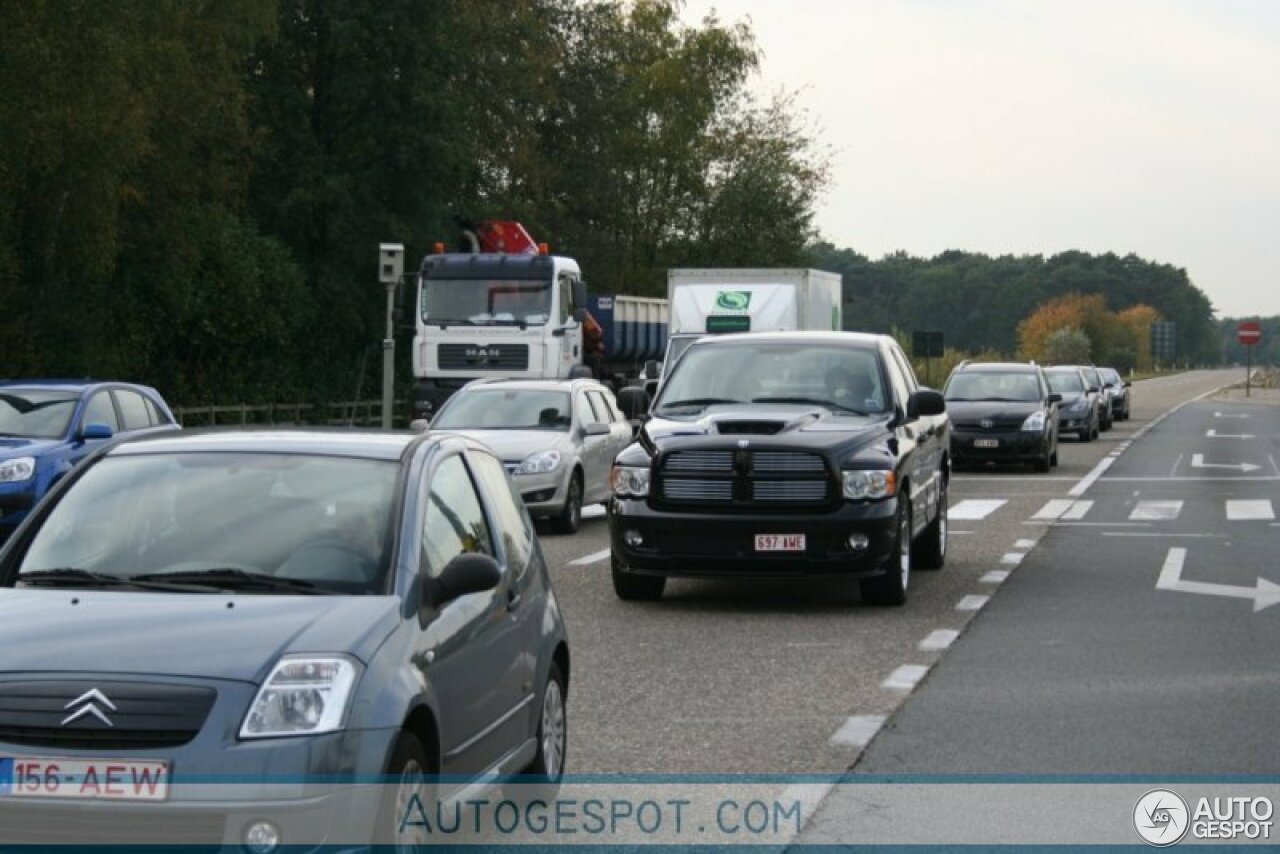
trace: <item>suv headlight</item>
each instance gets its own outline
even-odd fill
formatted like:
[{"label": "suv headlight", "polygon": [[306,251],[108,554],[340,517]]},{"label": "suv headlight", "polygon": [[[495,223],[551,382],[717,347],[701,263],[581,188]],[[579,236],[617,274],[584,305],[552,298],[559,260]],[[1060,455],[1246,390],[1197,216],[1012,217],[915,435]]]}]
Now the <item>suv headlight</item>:
[{"label": "suv headlight", "polygon": [[259,690],[241,727],[239,737],[243,739],[300,735],[312,735],[336,731],[343,726],[357,673],[357,663],[345,656],[288,655],[279,660]]},{"label": "suv headlight", "polygon": [[525,458],[515,474],[530,474],[549,473],[555,471],[561,461],[561,455],[559,451],[552,450],[534,453]]},{"label": "suv headlight", "polygon": [[610,473],[610,483],[612,491],[617,497],[645,498],[649,495],[650,483],[650,469],[646,467],[614,465]]},{"label": "suv headlight", "polygon": [[35,459],[31,457],[20,457],[0,462],[0,483],[9,483],[20,482],[30,479],[35,473]]},{"label": "suv headlight", "polygon": [[1021,431],[1039,432],[1044,429],[1045,421],[1045,411],[1037,411],[1026,418],[1020,427]]},{"label": "suv headlight", "polygon": [[896,473],[890,470],[858,470],[858,471],[842,471],[842,493],[845,498],[853,500],[878,499],[893,496],[896,491]]}]

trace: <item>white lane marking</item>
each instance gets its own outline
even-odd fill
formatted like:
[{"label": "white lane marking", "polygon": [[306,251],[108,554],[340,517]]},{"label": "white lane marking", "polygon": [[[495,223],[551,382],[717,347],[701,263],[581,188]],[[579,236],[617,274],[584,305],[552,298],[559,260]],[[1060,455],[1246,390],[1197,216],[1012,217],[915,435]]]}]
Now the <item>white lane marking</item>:
[{"label": "white lane marking", "polygon": [[1152,523],[1146,522],[1098,522],[1076,521],[1060,521],[1026,520],[1021,524],[1028,525],[1044,525],[1086,527],[1150,527]]},{"label": "white lane marking", "polygon": [[607,508],[603,505],[590,505],[582,507],[581,516],[582,519],[589,519],[604,518],[607,514]]},{"label": "white lane marking", "polygon": [[1234,414],[1215,411],[1214,416],[1219,418],[1234,419],[1247,419],[1251,416],[1247,414]]},{"label": "white lane marking", "polygon": [[1177,470],[1185,456],[1185,454],[1180,453],[1178,457],[1175,461],[1170,471],[1170,478],[1176,474]]},{"label": "white lane marking", "polygon": [[1210,533],[1190,533],[1168,532],[1117,532],[1108,531],[1102,532],[1102,536],[1113,537],[1138,537],[1161,538],[1218,538],[1225,539],[1227,535]]},{"label": "white lane marking", "polygon": [[911,692],[928,671],[928,665],[907,664],[899,666],[881,683],[881,687],[886,690],[905,692]]},{"label": "white lane marking", "polygon": [[996,584],[1003,583],[1008,577],[1010,573],[1006,570],[991,570],[979,578],[980,583]]},{"label": "white lane marking", "polygon": [[1034,547],[1037,541],[1030,539],[1020,539],[1015,542],[1015,548],[1024,549],[1030,549]]},{"label": "white lane marking", "polygon": [[861,748],[869,744],[886,720],[886,716],[878,715],[850,716],[830,739],[831,744]]},{"label": "white lane marking", "polygon": [[[977,481],[1016,481],[1024,484],[1028,484],[1028,478],[1024,475],[973,475],[965,473],[957,473],[953,475],[957,481],[963,480],[964,482]],[[1037,475],[1033,483],[1040,483],[1054,481],[1077,481],[1078,477],[1066,476]]]},{"label": "white lane marking", "polygon": [[1089,511],[1095,503],[1091,500],[1079,500],[1074,502],[1073,506],[1061,516],[1061,519],[1074,521],[1082,519]]},{"label": "white lane marking", "polygon": [[1021,563],[1024,557],[1024,554],[1019,552],[1009,552],[1001,556],[1001,564],[1015,566]]},{"label": "white lane marking", "polygon": [[1266,499],[1260,500],[1226,500],[1226,514],[1228,520],[1275,520],[1275,514],[1271,500]]},{"label": "white lane marking", "polygon": [[1098,464],[1087,474],[1069,490],[1068,495],[1075,497],[1082,495],[1108,470],[1115,461],[1115,457],[1108,456],[1100,460]]},{"label": "white lane marking", "polygon": [[979,610],[986,604],[990,597],[985,595],[971,595],[964,596],[956,605],[955,609],[961,611],[975,611]]},{"label": "white lane marking", "polygon": [[1256,438],[1253,434],[1219,434],[1216,430],[1211,428],[1205,434],[1207,438],[1215,438],[1238,439],[1246,440]]},{"label": "white lane marking", "polygon": [[1165,521],[1177,519],[1183,506],[1183,500],[1171,500],[1167,501],[1139,501],[1128,518],[1132,521]]},{"label": "white lane marking", "polygon": [[948,536],[961,535],[971,535],[976,532],[969,530],[960,530],[948,529]]},{"label": "white lane marking", "polygon": [[939,629],[933,631],[919,643],[918,648],[923,651],[939,651],[947,649],[955,640],[959,636],[959,631],[950,629]]},{"label": "white lane marking", "polygon": [[1156,584],[1157,589],[1206,595],[1250,599],[1255,603],[1253,609],[1255,613],[1280,602],[1280,586],[1259,576],[1254,588],[1214,583],[1182,580],[1181,576],[1187,553],[1185,548],[1174,547],[1169,549]]},{"label": "white lane marking", "polygon": [[983,520],[1007,503],[1007,499],[965,499],[950,507],[948,511],[948,520]]},{"label": "white lane marking", "polygon": [[1031,518],[1047,520],[1057,519],[1075,503],[1071,500],[1063,499],[1054,499],[1049,501]]},{"label": "white lane marking", "polygon": [[1271,464],[1274,471],[1275,471],[1276,475],[1280,476],[1280,466],[1273,455],[1269,455],[1268,459]]},{"label": "white lane marking", "polygon": [[1252,471],[1259,470],[1259,466],[1249,463],[1226,464],[1214,463],[1205,463],[1203,454],[1193,454],[1191,462],[1192,468],[1200,468],[1223,469],[1236,470],[1246,474]]},{"label": "white lane marking", "polygon": [[1250,476],[1239,475],[1235,476],[1175,476],[1121,477],[1107,477],[1109,483],[1123,483],[1128,482],[1132,483],[1155,482],[1224,482],[1228,481],[1235,482],[1263,482],[1280,481],[1280,476],[1268,476],[1262,475]]},{"label": "white lane marking", "polygon": [[800,804],[800,818],[795,826],[789,826],[785,830],[781,827],[777,841],[785,850],[799,837],[835,786],[834,780],[825,782],[797,783],[789,785],[780,792],[777,803],[786,804]]},{"label": "white lane marking", "polygon": [[570,561],[569,565],[577,566],[586,565],[602,561],[610,557],[611,549],[607,548],[598,552],[592,553]]}]

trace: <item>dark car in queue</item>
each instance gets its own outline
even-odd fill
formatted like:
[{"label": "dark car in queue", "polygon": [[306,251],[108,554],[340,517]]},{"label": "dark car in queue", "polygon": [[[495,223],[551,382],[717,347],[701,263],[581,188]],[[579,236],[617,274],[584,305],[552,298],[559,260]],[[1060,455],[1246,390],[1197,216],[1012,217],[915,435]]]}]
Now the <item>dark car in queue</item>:
[{"label": "dark car in queue", "polygon": [[[564,767],[569,656],[565,629],[533,526],[499,459],[480,444],[460,437],[366,432],[238,431],[126,439],[87,460],[56,487],[0,552],[0,644],[0,841],[7,843],[211,843],[266,852],[282,846],[342,843],[363,827],[373,838],[423,842],[396,836],[398,808],[432,778],[442,798],[474,781],[524,772],[544,781],[557,781]],[[89,774],[123,779],[117,797],[84,801],[81,786]],[[218,794],[182,785],[190,780],[235,783]],[[352,782],[380,779],[390,784],[352,790]]]},{"label": "dark car in queue", "polygon": [[1091,392],[1086,377],[1078,366],[1055,366],[1043,369],[1051,390],[1063,397],[1059,406],[1059,434],[1074,433],[1082,441],[1089,442],[1098,438],[1101,420],[1099,395],[1095,392]]},{"label": "dark car in queue", "polygon": [[941,569],[946,554],[949,424],[941,394],[918,384],[909,362],[893,338],[873,334],[815,333],[744,333],[699,340],[690,346],[665,379],[637,440],[618,456],[613,472],[613,496],[608,512],[614,590],[623,600],[660,598],[668,577],[841,577],[859,585],[864,602],[898,606],[906,600],[911,569]]},{"label": "dark car in queue", "polygon": [[1114,419],[1110,393],[1097,367],[1090,365],[1080,365],[1079,367],[1087,383],[1091,393],[1095,398],[1099,413],[1099,430],[1108,431],[1112,428]]},{"label": "dark car in queue", "polygon": [[0,381],[0,545],[35,505],[76,464],[116,435],[137,435],[178,429],[169,406],[154,388],[130,383],[63,380]]},{"label": "dark car in queue", "polygon": [[1132,383],[1124,379],[1116,369],[1108,367],[1101,367],[1098,371],[1110,399],[1113,418],[1117,421],[1124,421],[1130,418],[1131,409]]},{"label": "dark car in queue", "polygon": [[1062,397],[1051,390],[1041,368],[1033,363],[964,363],[953,370],[943,391],[952,427],[950,448],[953,466],[963,463],[1010,462],[1031,464],[1040,472],[1048,472],[1058,461],[1058,405]]}]

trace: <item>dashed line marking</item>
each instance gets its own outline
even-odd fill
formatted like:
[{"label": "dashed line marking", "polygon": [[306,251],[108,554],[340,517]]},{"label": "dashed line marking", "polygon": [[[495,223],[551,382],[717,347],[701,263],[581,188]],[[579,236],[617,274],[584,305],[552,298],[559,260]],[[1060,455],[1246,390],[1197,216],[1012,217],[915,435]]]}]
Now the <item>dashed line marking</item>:
[{"label": "dashed line marking", "polygon": [[581,516],[582,519],[590,519],[603,518],[607,515],[607,511],[604,505],[590,505],[582,507]]},{"label": "dashed line marking", "polygon": [[1270,521],[1276,518],[1271,500],[1267,499],[1260,500],[1226,500],[1226,515],[1228,520],[1259,520]]},{"label": "dashed line marking", "polygon": [[886,690],[905,692],[912,691],[929,670],[927,665],[908,664],[899,666],[880,684]]},{"label": "dashed line marking", "polygon": [[1020,539],[1015,542],[1015,547],[1021,549],[1032,549],[1036,544],[1037,540],[1027,539]]},{"label": "dashed line marking", "polygon": [[968,499],[960,501],[948,509],[948,520],[980,520],[984,519],[1006,504],[1008,499]]},{"label": "dashed line marking", "polygon": [[1073,497],[1082,495],[1114,464],[1116,457],[1108,456],[1100,460],[1099,463],[1074,486],[1069,490],[1068,494]]},{"label": "dashed line marking", "polygon": [[1169,521],[1177,519],[1183,506],[1183,501],[1179,500],[1141,501],[1136,504],[1129,517],[1130,521]]},{"label": "dashed line marking", "polygon": [[956,605],[955,609],[961,611],[975,611],[979,610],[986,604],[990,597],[985,595],[979,595],[972,594],[964,596]]},{"label": "dashed line marking", "polygon": [[933,631],[920,642],[918,648],[923,651],[939,651],[947,649],[955,640],[959,636],[959,631],[950,629],[939,629]]},{"label": "dashed line marking", "polygon": [[1011,565],[1015,566],[1021,563],[1024,557],[1024,554],[1020,552],[1012,552],[1004,554],[1001,558],[1001,563],[1007,565]]},{"label": "dashed line marking", "polygon": [[1089,511],[1093,506],[1094,502],[1091,500],[1078,500],[1073,503],[1073,506],[1062,515],[1061,519],[1074,521],[1082,519]]},{"label": "dashed line marking", "polygon": [[878,715],[850,716],[830,739],[831,744],[861,748],[869,744],[886,720],[886,716]]},{"label": "dashed line marking", "polygon": [[981,583],[994,584],[999,584],[1004,582],[1008,577],[1010,573],[1008,570],[993,570],[986,573],[978,579]]},{"label": "dashed line marking", "polygon": [[610,557],[611,549],[607,548],[597,552],[580,557],[569,562],[569,565],[577,566],[586,565],[602,561]]}]

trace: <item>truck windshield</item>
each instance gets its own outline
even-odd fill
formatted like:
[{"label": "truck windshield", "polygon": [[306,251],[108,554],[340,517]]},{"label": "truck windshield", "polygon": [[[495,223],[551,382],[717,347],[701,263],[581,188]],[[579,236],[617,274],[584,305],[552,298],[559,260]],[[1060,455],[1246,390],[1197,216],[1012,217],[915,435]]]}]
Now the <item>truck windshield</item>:
[{"label": "truck windshield", "polygon": [[552,288],[550,281],[465,279],[423,279],[421,287],[421,316],[424,323],[454,324],[488,326],[504,325],[535,326],[545,325],[550,317]]}]

